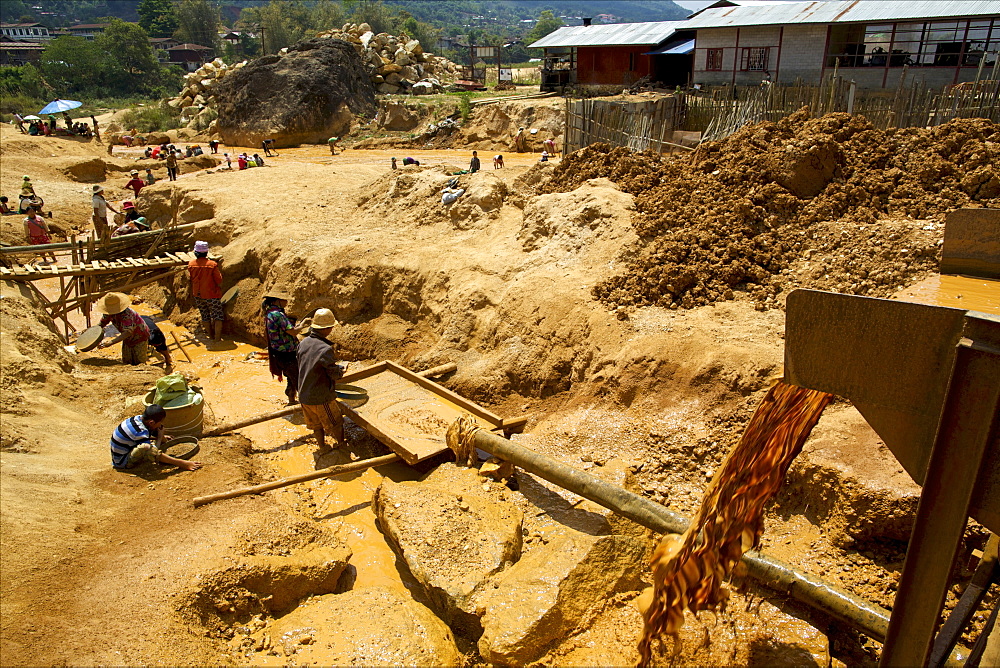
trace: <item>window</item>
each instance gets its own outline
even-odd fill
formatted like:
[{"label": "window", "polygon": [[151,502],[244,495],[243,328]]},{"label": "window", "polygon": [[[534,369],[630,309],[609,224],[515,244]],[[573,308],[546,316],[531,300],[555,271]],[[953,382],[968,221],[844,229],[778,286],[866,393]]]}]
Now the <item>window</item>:
[{"label": "window", "polygon": [[742,71],[767,71],[768,67],[769,53],[769,47],[751,47],[743,49],[742,53],[741,68]]},{"label": "window", "polygon": [[908,66],[978,67],[982,61],[984,65],[992,65],[996,58],[994,54],[1000,47],[1000,19],[978,19],[969,21],[900,22],[895,24],[861,25],[831,25],[830,30],[829,50],[827,54],[827,67],[897,67]]},{"label": "window", "polygon": [[723,68],[723,57],[724,49],[720,48],[712,48],[707,50],[706,57],[706,70],[711,71],[721,71]]}]

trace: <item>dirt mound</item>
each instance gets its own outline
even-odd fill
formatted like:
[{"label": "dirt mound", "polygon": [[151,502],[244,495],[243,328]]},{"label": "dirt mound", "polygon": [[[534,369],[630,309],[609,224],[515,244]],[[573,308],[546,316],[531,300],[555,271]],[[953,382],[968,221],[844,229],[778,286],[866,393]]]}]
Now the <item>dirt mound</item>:
[{"label": "dirt mound", "polygon": [[[540,152],[543,147],[542,142],[550,138],[555,140],[557,146],[561,146],[564,129],[564,112],[561,99],[554,102],[535,100],[521,101],[501,102],[480,107],[475,110],[471,119],[464,123],[458,139],[451,142],[455,146],[461,145],[469,149],[488,150],[496,150],[501,153],[512,151],[513,139],[519,128],[525,128],[525,144],[527,151]],[[539,130],[534,134],[529,133],[531,129]]]},{"label": "dirt mound", "polygon": [[354,114],[373,115],[376,109],[374,88],[355,49],[344,41],[331,39],[309,39],[290,47],[286,55],[267,55],[230,74],[216,88],[216,95],[219,100],[217,130],[227,145],[258,146],[263,138],[273,138],[278,147],[321,142],[333,135],[343,135],[348,131]]},{"label": "dirt mound", "polygon": [[[636,230],[642,238],[626,272],[596,285],[594,295],[614,305],[656,305],[688,308],[734,297],[734,291],[747,290],[761,306],[774,301],[790,282],[782,273],[793,273],[810,286],[863,295],[886,296],[936,265],[940,231],[937,226],[907,222],[887,226],[884,218],[942,220],[948,211],[968,205],[998,206],[1000,127],[982,119],[958,120],[933,129],[876,130],[865,118],[836,113],[811,119],[805,109],[779,122],[754,125],[699,150],[692,159],[662,160],[657,156],[599,144],[566,156],[542,191],[565,192],[592,178],[605,176],[636,197]],[[803,256],[807,262],[791,266]]]}]

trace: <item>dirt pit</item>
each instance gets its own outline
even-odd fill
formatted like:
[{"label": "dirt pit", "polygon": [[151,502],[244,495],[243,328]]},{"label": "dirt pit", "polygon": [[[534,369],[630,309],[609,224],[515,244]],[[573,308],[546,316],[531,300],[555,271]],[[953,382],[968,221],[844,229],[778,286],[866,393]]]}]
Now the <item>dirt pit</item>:
[{"label": "dirt pit", "polygon": [[[127,405],[164,372],[160,364],[122,368],[114,348],[71,357],[27,296],[3,284],[0,484],[2,641],[4,665],[51,663],[219,665],[358,664],[488,664],[631,665],[642,624],[634,600],[649,579],[645,555],[655,537],[585,500],[520,471],[517,491],[487,480],[482,495],[503,494],[522,516],[519,553],[504,553],[509,564],[485,576],[461,610],[438,597],[431,571],[417,571],[379,516],[375,490],[413,486],[448,465],[435,461],[416,468],[398,464],[193,509],[193,497],[388,453],[383,444],[349,423],[349,448],[320,456],[300,417],[277,420],[202,443],[203,469],[187,474],[153,466],[128,474],[110,470],[107,439]],[[181,338],[193,362],[174,350],[175,365],[204,386],[210,421],[228,421],[276,410],[284,403],[283,387],[254,355],[262,342],[259,299],[271,287],[291,292],[290,312],[299,315],[328,306],[339,320],[331,335],[342,355],[360,365],[389,358],[417,371],[450,361],[459,367],[443,384],[506,417],[531,414],[521,444],[635,491],[687,516],[782,363],[783,312],[738,283],[732,299],[686,308],[601,303],[592,297],[596,287],[635,267],[635,249],[647,241],[656,183],[645,175],[650,162],[593,149],[556,164],[553,182],[536,156],[505,154],[506,168],[458,178],[474,199],[441,204],[445,172],[468,164],[471,151],[409,149],[423,164],[391,172],[388,159],[403,152],[346,150],[333,157],[323,145],[283,150],[262,170],[205,169],[149,191],[153,209],[175,188],[223,260],[224,286],[242,289],[222,343],[209,343],[195,331],[199,319],[183,281],[173,296],[157,286],[141,289],[139,307]],[[764,551],[884,606],[891,606],[919,491],[857,411],[842,401],[828,408],[765,517]],[[875,665],[880,645],[855,631],[746,581],[719,618],[690,619],[682,636],[684,665]],[[896,250],[936,246],[943,232],[937,218],[906,219],[879,209],[874,223],[821,217],[801,228],[839,245],[785,250],[788,283],[834,288],[837,274],[816,271],[849,249],[881,244],[891,257],[872,257],[866,266],[893,275],[880,289],[903,286],[902,298],[929,298],[915,279],[933,270],[932,255],[921,255],[915,272],[896,268]],[[8,193],[27,168],[41,185],[57,219],[90,216],[82,188],[42,155],[51,145],[1,131],[4,164],[0,185]],[[449,510],[431,517],[464,517],[479,501],[453,489],[434,494]],[[469,551],[457,540],[419,553],[455,564]],[[536,594],[546,605],[517,623],[505,614]],[[962,547],[961,564],[985,539],[973,524]],[[971,574],[959,568],[947,601],[952,608]],[[73,146],[75,159],[100,158],[99,147]],[[980,611],[962,641],[968,643],[986,620]],[[713,202],[738,185],[713,185]],[[975,131],[939,129],[943,140]],[[951,285],[950,299],[974,294]],[[702,169],[679,162],[662,170]],[[915,190],[914,207],[932,192]],[[632,554],[623,565],[608,554]],[[136,610],[149,622],[136,628]]]}]

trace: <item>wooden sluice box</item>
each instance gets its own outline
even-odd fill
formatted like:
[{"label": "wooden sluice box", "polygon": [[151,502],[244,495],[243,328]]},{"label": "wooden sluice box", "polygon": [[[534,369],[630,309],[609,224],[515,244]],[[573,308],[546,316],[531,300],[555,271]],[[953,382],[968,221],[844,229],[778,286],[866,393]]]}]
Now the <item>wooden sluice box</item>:
[{"label": "wooden sluice box", "polygon": [[464,414],[472,415],[483,429],[501,431],[506,427],[503,419],[473,402],[426,378],[390,361],[383,362],[347,374],[338,382],[363,388],[367,391],[368,401],[360,406],[352,407],[340,402],[345,415],[399,455],[410,465],[434,456],[448,449],[445,438],[448,427]]}]

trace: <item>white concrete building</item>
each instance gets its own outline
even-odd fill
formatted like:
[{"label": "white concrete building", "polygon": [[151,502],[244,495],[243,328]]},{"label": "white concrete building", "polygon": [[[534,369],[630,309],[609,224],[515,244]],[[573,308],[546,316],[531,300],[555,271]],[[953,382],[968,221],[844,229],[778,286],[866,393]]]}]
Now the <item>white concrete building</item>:
[{"label": "white concrete building", "polygon": [[799,79],[808,84],[819,84],[832,70],[868,89],[894,88],[905,69],[908,81],[924,81],[928,86],[939,87],[979,79],[997,78],[998,53],[1000,49],[1000,0],[841,0],[773,3],[736,0],[725,0],[688,18],[683,28],[697,30],[692,79],[694,83],[752,85],[767,79],[776,83],[792,83]]}]

